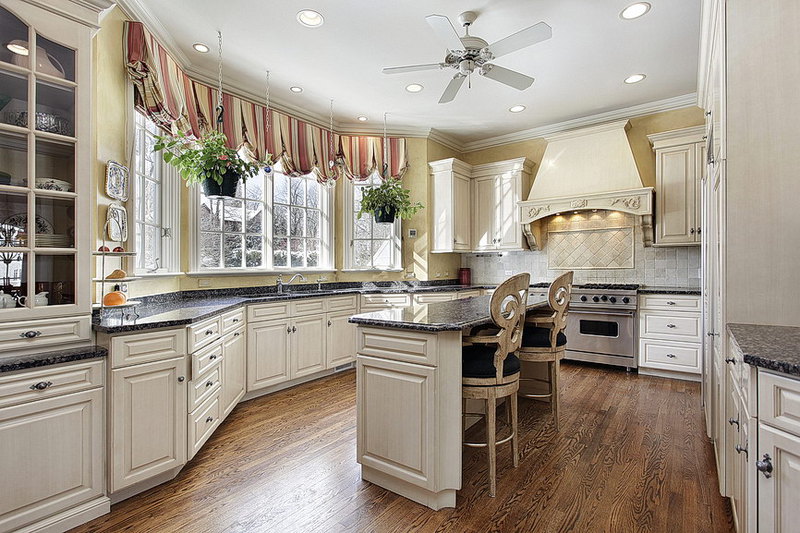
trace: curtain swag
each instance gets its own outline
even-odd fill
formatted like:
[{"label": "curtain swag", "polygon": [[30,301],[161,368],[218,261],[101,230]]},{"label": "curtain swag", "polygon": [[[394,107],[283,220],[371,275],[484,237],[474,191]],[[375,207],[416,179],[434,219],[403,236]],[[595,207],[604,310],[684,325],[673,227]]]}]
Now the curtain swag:
[{"label": "curtain swag", "polygon": [[[387,138],[388,150],[384,150],[384,139],[380,137],[334,135],[332,144],[330,131],[261,105],[223,92],[223,104],[225,111],[222,127],[231,148],[239,149],[243,147],[253,159],[262,159],[270,153],[283,172],[292,175],[313,174],[321,183],[332,182],[342,177],[355,181],[365,180],[376,171],[383,176],[402,177],[408,167],[405,138]],[[218,89],[191,79],[167,51],[140,22],[128,21],[125,28],[125,45],[126,69],[134,87],[134,106],[167,132],[174,135],[180,132],[197,137],[201,136],[215,125],[214,114]],[[388,162],[382,160],[388,151]],[[333,145],[335,153],[330,153]]]}]

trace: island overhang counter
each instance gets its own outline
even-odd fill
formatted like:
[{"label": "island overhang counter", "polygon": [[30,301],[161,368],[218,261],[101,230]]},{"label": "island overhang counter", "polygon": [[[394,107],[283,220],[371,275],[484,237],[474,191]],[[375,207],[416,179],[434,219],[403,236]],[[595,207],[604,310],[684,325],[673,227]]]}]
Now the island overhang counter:
[{"label": "island overhang counter", "polygon": [[[361,466],[363,479],[436,510],[456,505],[456,491],[461,488],[462,458],[462,332],[492,323],[490,316],[491,295],[465,299],[370,312],[352,316],[349,321],[357,325],[357,459]],[[547,299],[537,295],[528,298],[528,311],[547,307]]]}]

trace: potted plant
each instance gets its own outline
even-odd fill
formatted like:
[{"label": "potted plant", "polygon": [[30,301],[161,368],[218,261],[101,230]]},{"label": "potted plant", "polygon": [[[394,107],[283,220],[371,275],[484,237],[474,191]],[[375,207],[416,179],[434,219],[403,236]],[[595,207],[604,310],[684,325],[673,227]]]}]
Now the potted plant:
[{"label": "potted plant", "polygon": [[244,180],[257,174],[262,165],[272,164],[270,160],[260,163],[243,160],[236,151],[226,146],[226,137],[222,132],[213,131],[196,140],[188,137],[181,133],[176,137],[158,136],[153,151],[161,151],[164,162],[174,166],[188,185],[201,182],[206,196],[221,196],[234,197],[239,179]]},{"label": "potted plant", "polygon": [[402,187],[401,180],[396,178],[387,178],[379,185],[363,189],[359,217],[364,213],[373,213],[376,223],[392,223],[398,215],[401,219],[411,218],[415,213],[424,208],[422,204],[418,202],[412,204],[410,200],[410,191]]}]

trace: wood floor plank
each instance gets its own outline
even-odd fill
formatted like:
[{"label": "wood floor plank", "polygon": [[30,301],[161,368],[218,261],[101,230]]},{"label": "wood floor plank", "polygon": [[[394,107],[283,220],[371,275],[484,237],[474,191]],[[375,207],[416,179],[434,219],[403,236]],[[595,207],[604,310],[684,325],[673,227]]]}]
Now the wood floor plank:
[{"label": "wood floor plank", "polygon": [[[499,447],[497,498],[488,497],[487,464],[484,450],[467,448],[463,453],[463,478],[455,509],[433,511],[362,480],[355,451],[355,372],[346,372],[240,404],[176,479],[111,507],[112,512],[72,531],[76,533],[145,532],[228,533],[279,532],[434,532],[438,533],[634,531],[671,532],[732,532],[733,526],[729,505],[718,493],[713,448],[705,436],[698,384],[648,377],[593,365],[566,363],[562,365],[561,431],[555,431],[547,403],[521,399],[519,406],[520,466],[513,469],[509,444]],[[479,423],[468,432],[471,439],[482,439],[484,428]]]}]

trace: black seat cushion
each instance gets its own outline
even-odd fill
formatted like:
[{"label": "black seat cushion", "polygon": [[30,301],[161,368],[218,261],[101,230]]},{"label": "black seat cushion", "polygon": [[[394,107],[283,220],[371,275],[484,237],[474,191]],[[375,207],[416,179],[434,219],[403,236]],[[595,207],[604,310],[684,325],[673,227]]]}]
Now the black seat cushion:
[{"label": "black seat cushion", "polygon": [[[550,334],[550,329],[548,328],[532,326],[526,326],[523,333],[522,346],[525,347],[551,347]],[[567,338],[563,332],[559,332],[557,336],[557,346],[564,346],[567,342]]]},{"label": "black seat cushion", "polygon": [[[495,345],[471,345],[463,347],[462,352],[462,373],[463,377],[476,378],[491,378],[496,376],[496,370],[494,366],[494,361]],[[503,375],[508,376],[512,375],[520,371],[520,361],[518,357],[510,353],[504,361]]]}]

